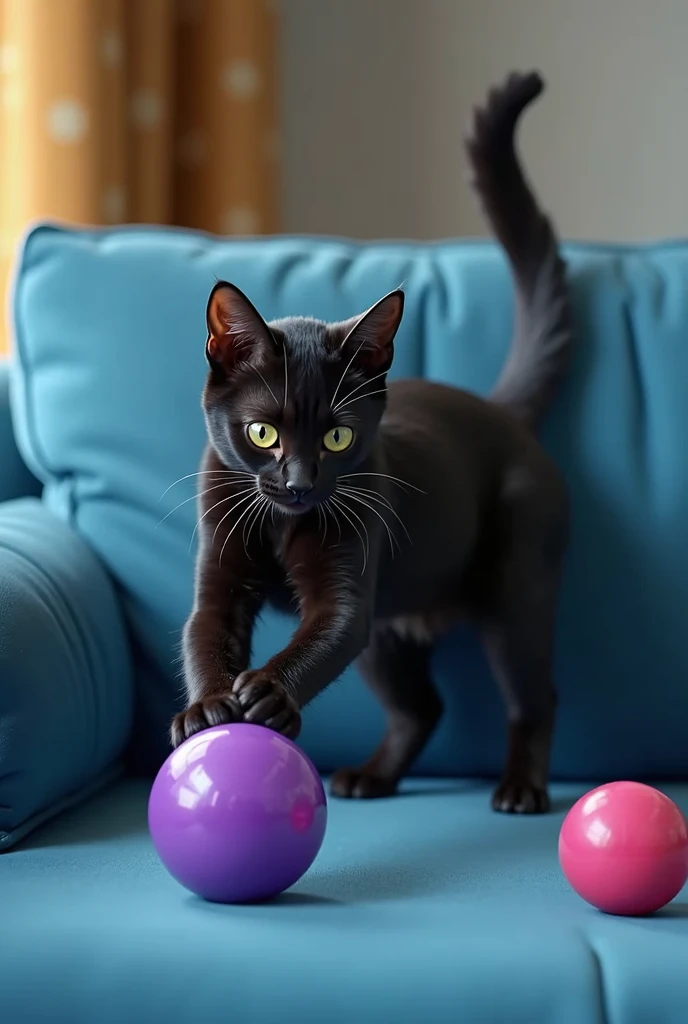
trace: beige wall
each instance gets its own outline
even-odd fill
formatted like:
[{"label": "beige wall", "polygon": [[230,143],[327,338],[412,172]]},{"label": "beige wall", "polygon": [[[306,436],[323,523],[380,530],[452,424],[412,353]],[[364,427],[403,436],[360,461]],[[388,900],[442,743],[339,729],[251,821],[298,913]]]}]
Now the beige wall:
[{"label": "beige wall", "polygon": [[462,180],[460,136],[470,106],[489,84],[512,68],[538,67],[548,80],[548,92],[523,122],[522,149],[534,181],[566,237],[619,240],[688,234],[688,0],[282,0],[284,30],[282,55],[284,139],[283,228],[288,231],[343,234],[364,237],[386,236],[431,237],[482,233],[482,225]]}]

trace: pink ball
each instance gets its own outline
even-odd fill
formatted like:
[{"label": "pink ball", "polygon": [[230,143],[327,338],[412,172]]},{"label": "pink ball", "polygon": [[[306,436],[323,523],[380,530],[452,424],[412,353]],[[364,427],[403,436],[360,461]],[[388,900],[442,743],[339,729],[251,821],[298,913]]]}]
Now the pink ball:
[{"label": "pink ball", "polygon": [[578,895],[601,911],[618,915],[646,915],[659,910],[677,895],[688,878],[688,829],[685,818],[674,802],[655,788],[635,782],[619,781],[592,790],[578,800],[566,816],[559,836],[559,858],[565,876]]}]

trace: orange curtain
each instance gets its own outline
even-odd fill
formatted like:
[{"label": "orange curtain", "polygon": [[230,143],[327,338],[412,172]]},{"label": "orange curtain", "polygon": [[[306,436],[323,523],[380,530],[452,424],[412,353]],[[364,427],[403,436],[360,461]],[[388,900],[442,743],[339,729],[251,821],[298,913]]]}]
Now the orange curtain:
[{"label": "orange curtain", "polygon": [[4,289],[19,234],[32,219],[47,217],[79,223],[104,224],[143,222],[189,226],[223,234],[270,233],[277,229],[276,190],[277,113],[275,4],[265,0],[0,0],[0,286]]}]

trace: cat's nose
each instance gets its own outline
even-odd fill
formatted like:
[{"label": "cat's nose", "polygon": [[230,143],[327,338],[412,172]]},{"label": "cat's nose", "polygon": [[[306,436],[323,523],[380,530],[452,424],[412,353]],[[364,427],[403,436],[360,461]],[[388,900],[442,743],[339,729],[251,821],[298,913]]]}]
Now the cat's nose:
[{"label": "cat's nose", "polygon": [[296,501],[302,501],[305,496],[313,490],[313,485],[306,482],[297,480],[287,480],[285,484],[286,488],[294,497]]}]

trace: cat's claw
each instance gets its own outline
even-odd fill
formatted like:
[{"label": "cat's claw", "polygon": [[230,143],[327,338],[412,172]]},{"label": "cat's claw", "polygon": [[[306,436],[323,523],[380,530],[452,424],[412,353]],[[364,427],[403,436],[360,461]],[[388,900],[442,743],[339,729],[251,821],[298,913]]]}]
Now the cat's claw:
[{"label": "cat's claw", "polygon": [[301,716],[295,700],[288,692],[281,681],[264,669],[243,671],[234,682],[232,696],[238,700],[242,713],[242,721],[253,724],[263,725],[293,740],[299,735],[301,727]]},{"label": "cat's claw", "polygon": [[173,719],[171,727],[171,738],[172,746],[176,748],[187,739],[201,731],[221,724],[234,723],[242,721],[242,708],[236,696],[229,692],[206,697],[192,704]]}]

